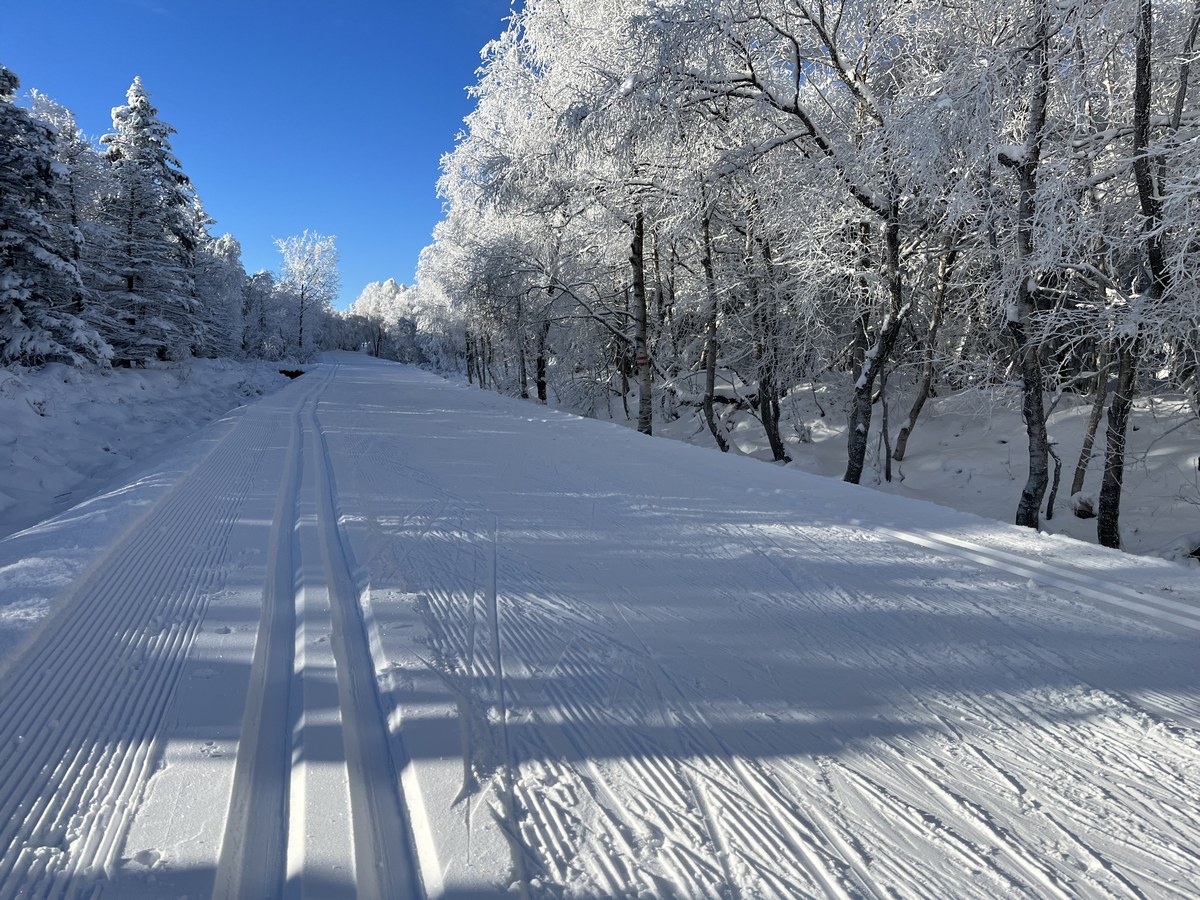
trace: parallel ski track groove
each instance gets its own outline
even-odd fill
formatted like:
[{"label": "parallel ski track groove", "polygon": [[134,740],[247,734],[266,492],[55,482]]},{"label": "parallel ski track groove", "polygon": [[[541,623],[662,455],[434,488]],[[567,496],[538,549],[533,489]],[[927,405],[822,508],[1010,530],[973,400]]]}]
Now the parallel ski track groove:
[{"label": "parallel ski track groove", "polygon": [[213,900],[275,896],[281,889],[285,873],[287,837],[280,824],[288,821],[288,774],[291,764],[290,694],[295,652],[295,600],[296,562],[291,548],[296,527],[303,440],[303,411],[327,387],[331,373],[314,384],[291,411],[288,448],[273,516],[262,610],[252,664],[242,730],[236,758],[231,799],[214,882]]},{"label": "parallel ski track groove", "polygon": [[[0,726],[0,747],[21,749],[4,764],[0,803],[0,898],[9,899],[19,887],[23,896],[51,896],[78,888],[78,879],[109,873],[140,789],[157,754],[154,746],[207,602],[225,575],[219,568],[231,529],[261,460],[253,450],[265,440],[269,424],[243,420],[230,427],[203,458],[137,522],[103,559],[96,563],[64,604],[71,612],[56,617],[6,674],[3,693],[13,706]],[[48,708],[62,711],[58,727],[39,729],[34,722]],[[189,565],[167,570],[164,560],[180,558],[180,548],[193,555]]]},{"label": "parallel ski track groove", "polygon": [[331,638],[335,655],[347,768],[349,772],[357,883],[360,896],[422,898],[425,894],[407,812],[378,686],[366,620],[355,578],[357,567],[349,541],[339,524],[336,482],[328,446],[318,415],[319,399],[308,411],[306,420],[317,447],[318,463],[315,470],[318,506],[318,524],[328,583],[334,628]]}]

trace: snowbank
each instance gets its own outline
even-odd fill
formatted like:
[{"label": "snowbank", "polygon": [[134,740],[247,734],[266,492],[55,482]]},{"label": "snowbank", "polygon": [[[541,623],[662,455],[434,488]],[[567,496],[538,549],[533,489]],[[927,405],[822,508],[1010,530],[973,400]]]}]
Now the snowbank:
[{"label": "snowbank", "polygon": [[[913,432],[904,462],[892,462],[892,481],[885,480],[881,404],[875,406],[863,486],[1011,523],[1028,470],[1026,434],[1020,410],[1019,386],[969,390],[929,400]],[[1200,421],[1183,398],[1145,396],[1137,398],[1130,424],[1121,511],[1122,548],[1129,552],[1200,564],[1190,555],[1200,542]],[[846,468],[846,413],[843,406],[849,383],[832,374],[821,381],[795,387],[783,401],[780,429],[794,468],[840,480]],[[1090,398],[1066,394],[1056,400],[1048,395],[1048,430],[1054,449],[1062,462],[1061,481],[1051,519],[1043,502],[1042,531],[1096,543],[1096,520],[1075,517],[1072,506],[1089,502],[1094,510],[1103,470],[1105,420],[1100,423],[1082,491],[1073,498],[1071,486],[1091,405]],[[724,403],[717,410],[734,452],[770,461],[772,455],[761,424],[750,408]],[[716,449],[698,408],[682,406],[677,421],[655,421],[655,435]],[[894,437],[910,409],[912,389],[890,381],[888,388],[889,433]],[[736,381],[736,390],[726,382],[725,396],[753,394],[753,387]],[[611,412],[619,424],[636,425],[635,417],[625,421],[620,403],[612,403]],[[630,400],[630,412],[636,417],[636,397]]]},{"label": "snowbank", "polygon": [[18,367],[0,368],[0,537],[29,526],[86,499],[133,465],[182,440],[205,423],[228,411],[289,382],[279,371],[280,364],[261,361],[193,360],[144,368],[83,371],[57,363],[36,370]]}]

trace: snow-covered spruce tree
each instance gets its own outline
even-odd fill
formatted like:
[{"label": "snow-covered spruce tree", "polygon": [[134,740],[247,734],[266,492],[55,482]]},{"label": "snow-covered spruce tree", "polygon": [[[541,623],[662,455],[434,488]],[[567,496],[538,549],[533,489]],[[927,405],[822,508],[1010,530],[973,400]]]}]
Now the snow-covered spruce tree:
[{"label": "snow-covered spruce tree", "polygon": [[243,333],[247,326],[242,312],[247,277],[241,262],[241,246],[230,233],[217,238],[205,238],[197,251],[195,271],[196,292],[202,324],[203,341],[196,349],[200,355],[219,358],[239,357],[243,355]]},{"label": "snow-covered spruce tree", "polygon": [[55,137],[55,158],[64,170],[59,182],[63,202],[56,217],[77,232],[79,239],[74,243],[75,258],[82,282],[81,309],[80,317],[99,332],[103,332],[106,310],[97,288],[101,273],[98,267],[110,242],[104,220],[102,202],[109,193],[111,177],[110,167],[79,127],[72,112],[35,89],[31,91],[33,116],[53,128]]},{"label": "snow-covered spruce tree", "polygon": [[112,191],[103,204],[111,242],[106,262],[107,276],[101,286],[112,318],[111,331],[107,336],[114,348],[116,359],[128,364],[154,359],[185,358],[203,343],[203,324],[195,291],[194,275],[196,252],[205,235],[194,214],[194,192],[170,146],[170,136],[175,130],[160,119],[139,77],[135,78],[127,93],[127,104],[112,109],[113,133],[101,137],[112,169]]},{"label": "snow-covered spruce tree", "polygon": [[332,314],[332,303],[339,289],[338,257],[335,238],[307,230],[303,234],[276,241],[276,245],[283,257],[283,264],[277,288],[294,299],[295,333],[288,336],[295,342],[290,349],[300,358],[307,359],[320,349],[325,320]]},{"label": "snow-covered spruce tree", "polygon": [[272,360],[280,359],[284,352],[283,327],[279,306],[276,301],[275,279],[270,272],[261,271],[249,276],[243,283],[241,295],[242,353],[247,356]]},{"label": "snow-covered spruce tree", "polygon": [[81,232],[70,222],[67,170],[58,160],[55,129],[14,104],[19,81],[15,74],[0,66],[0,361],[32,365],[56,358],[77,363],[87,359],[102,361],[109,359],[110,349],[85,319],[85,298],[79,267]]}]

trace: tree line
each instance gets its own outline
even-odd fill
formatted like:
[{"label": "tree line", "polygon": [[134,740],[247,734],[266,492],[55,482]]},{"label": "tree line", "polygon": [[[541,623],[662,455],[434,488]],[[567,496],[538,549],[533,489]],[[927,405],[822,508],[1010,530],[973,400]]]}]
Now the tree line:
[{"label": "tree line", "polygon": [[1028,440],[1028,476],[1014,500],[1016,523],[1038,527],[1052,478],[1046,400],[1068,392],[1087,398],[1093,409],[1070,492],[1078,496],[1092,454],[1104,456],[1097,505],[1098,540],[1116,547],[1130,407],[1139,392],[1182,392],[1196,407],[1200,314],[1196,284],[1200,137],[1191,71],[1200,19],[1200,0],[946,0],[917,4],[896,0],[526,0],[485,53],[465,130],[441,169],[446,212],[420,262],[415,290],[426,351],[477,382],[546,403],[549,389],[574,408],[595,411],[614,401],[635,404],[639,430],[687,412],[702,417],[717,447],[728,449],[719,414],[735,383],[761,422],[777,461],[789,455],[780,431],[781,401],[798,385],[843,374],[848,429],[845,480],[858,483],[885,389],[903,389],[908,412],[886,436],[889,457],[901,460],[930,395],[975,387],[1010,393],[1022,409]]},{"label": "tree line", "polygon": [[232,235],[213,236],[208,229],[213,223],[170,145],[175,129],[161,119],[140,78],[134,78],[123,105],[112,109],[113,130],[95,145],[82,133],[70,111],[34,89],[29,107],[18,105],[19,80],[12,71],[0,66],[0,360],[1,364],[36,366],[53,360],[76,365],[138,366],[154,360],[179,360],[194,356],[307,360],[316,351],[356,341],[359,324],[334,314],[332,303],[339,289],[335,238],[310,232],[276,241],[282,257],[281,274],[245,272],[238,242]]}]

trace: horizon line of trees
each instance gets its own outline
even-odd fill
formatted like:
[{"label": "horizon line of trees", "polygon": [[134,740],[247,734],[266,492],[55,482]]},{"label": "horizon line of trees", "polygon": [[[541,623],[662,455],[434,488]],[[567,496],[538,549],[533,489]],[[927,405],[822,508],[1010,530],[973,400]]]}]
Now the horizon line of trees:
[{"label": "horizon line of trees", "polygon": [[1051,482],[1046,400],[1070,391],[1088,398],[1093,408],[1070,494],[1081,498],[1090,459],[1103,456],[1095,511],[1100,544],[1117,546],[1129,411],[1138,392],[1183,392],[1196,408],[1200,367],[1200,120],[1191,70],[1200,28],[1200,0],[945,0],[917,5],[891,0],[526,0],[485,53],[465,131],[443,162],[439,189],[447,210],[419,264],[415,304],[424,347],[432,360],[465,370],[472,381],[545,403],[549,392],[583,412],[633,402],[641,432],[682,413],[701,416],[718,448],[728,449],[718,409],[737,381],[766,432],[775,460],[787,460],[780,406],[794,386],[843,372],[848,432],[845,480],[858,483],[886,388],[911,400],[909,412],[883,434],[889,457],[902,459],[928,397],[976,385],[1009,390],[1019,398],[1028,437],[1028,476],[1015,500],[1017,524],[1038,527]]},{"label": "horizon line of trees", "polygon": [[248,274],[242,264],[240,243],[231,235],[214,236],[199,196],[170,145],[175,129],[160,118],[139,76],[132,81],[123,105],[112,110],[113,131],[94,144],[83,134],[70,111],[34,89],[27,108],[18,104],[19,78],[0,65],[0,364],[35,366],[56,360],[74,365],[137,366],[148,362],[203,357],[307,359],[320,350],[356,346],[358,324],[333,311],[339,283],[336,238],[309,231],[275,242],[283,259],[279,276],[264,271]]}]

